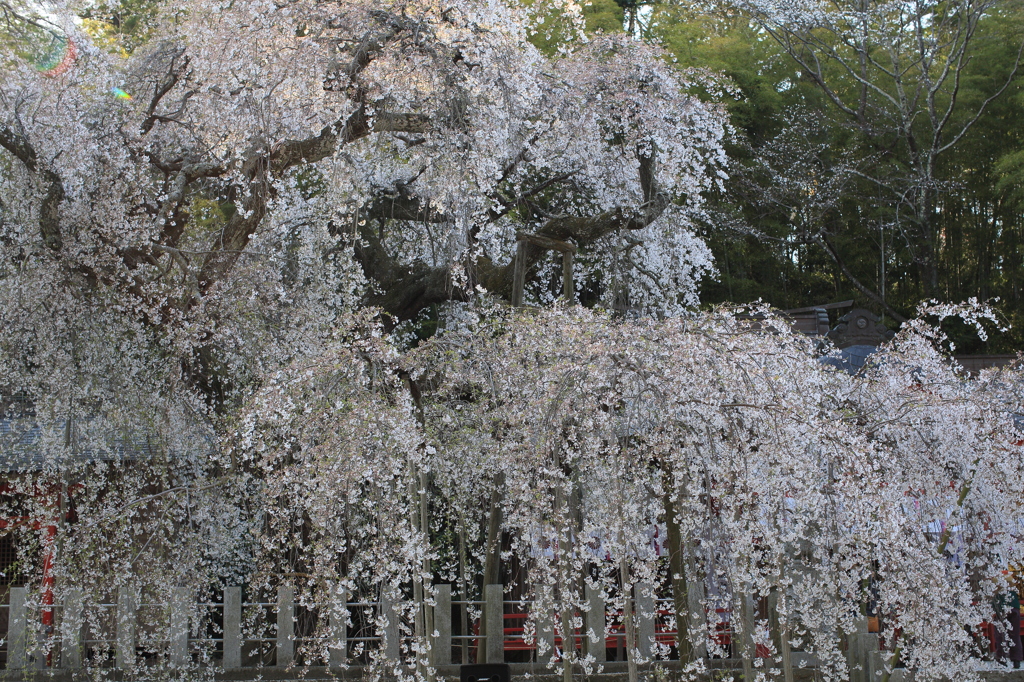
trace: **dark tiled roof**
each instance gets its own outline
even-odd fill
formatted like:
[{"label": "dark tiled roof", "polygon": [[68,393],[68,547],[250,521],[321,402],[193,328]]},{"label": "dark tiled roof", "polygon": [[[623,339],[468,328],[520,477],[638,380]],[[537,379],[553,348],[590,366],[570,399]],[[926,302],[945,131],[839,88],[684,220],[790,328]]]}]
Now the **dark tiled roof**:
[{"label": "dark tiled roof", "polygon": [[872,345],[854,345],[842,349],[836,354],[822,357],[818,360],[823,364],[835,367],[850,374],[855,374],[864,367],[869,356],[876,352],[877,347]]}]

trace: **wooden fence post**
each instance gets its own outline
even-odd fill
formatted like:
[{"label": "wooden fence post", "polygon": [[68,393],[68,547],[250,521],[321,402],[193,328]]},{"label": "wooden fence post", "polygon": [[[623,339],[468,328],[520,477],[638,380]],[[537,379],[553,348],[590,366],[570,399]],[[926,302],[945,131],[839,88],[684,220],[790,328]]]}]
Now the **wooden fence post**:
[{"label": "wooden fence post", "polygon": [[401,655],[400,640],[399,614],[395,610],[393,602],[386,596],[382,593],[379,605],[380,613],[384,620],[383,629],[383,636],[384,640],[382,643],[386,658],[393,661],[398,661]]},{"label": "wooden fence post", "polygon": [[563,295],[567,302],[572,302],[574,298],[573,263],[573,251],[562,251],[563,271]]},{"label": "wooden fence post", "polygon": [[676,627],[685,627],[688,631],[688,636],[696,636],[696,640],[692,642],[692,652],[695,660],[707,658],[708,625],[704,603],[705,593],[705,579],[698,563],[695,547],[688,540],[685,544],[685,568],[687,583],[687,598],[688,616],[686,623]]},{"label": "wooden fence post", "polygon": [[540,651],[539,642],[545,642],[545,653],[549,660],[554,653],[555,649],[555,636],[554,621],[552,612],[549,608],[542,611],[534,610],[532,615],[535,620],[538,660],[540,662]]},{"label": "wooden fence post", "polygon": [[638,640],[637,645],[640,655],[645,658],[651,658],[656,650],[654,641],[655,631],[656,603],[652,586],[646,583],[639,583],[635,586],[636,600],[636,608],[638,619],[637,634]]},{"label": "wooden fence post", "polygon": [[504,663],[504,633],[503,584],[490,584],[485,586],[486,642],[486,663]]},{"label": "wooden fence post", "polygon": [[[596,589],[586,584],[585,593],[590,609],[586,614],[585,629],[590,636],[583,637],[584,651],[591,656],[598,662],[606,662],[605,609],[605,603],[600,589]],[[594,635],[598,638],[597,643],[593,639]]]},{"label": "wooden fence post", "polygon": [[856,631],[848,637],[847,657],[851,682],[876,682],[876,679],[869,679],[869,660],[872,654],[878,650],[878,634],[868,632],[868,617],[861,616],[855,620]]},{"label": "wooden fence post", "polygon": [[[781,679],[785,682],[794,682],[788,622],[780,617],[779,610],[779,600],[780,590],[779,586],[773,586],[769,594],[768,609],[770,633],[782,671]],[[870,662],[864,659],[863,663],[866,670]],[[866,682],[877,682],[877,679],[872,677],[869,681],[865,678]],[[855,679],[851,669],[851,682],[855,682]]]},{"label": "wooden fence post", "polygon": [[61,632],[61,667],[65,669],[77,669],[81,667],[81,637],[83,622],[83,595],[81,589],[71,588],[65,596],[60,628]]},{"label": "wooden fence post", "polygon": [[350,595],[345,588],[338,588],[336,599],[331,602],[329,614],[329,625],[331,633],[331,641],[329,645],[329,659],[328,663],[330,667],[341,667],[347,660],[347,634],[349,615],[347,604]]},{"label": "wooden fence post", "polygon": [[294,655],[294,587],[287,585],[283,585],[278,587],[277,608],[276,662],[276,667],[286,667],[293,661]]},{"label": "wooden fence post", "polygon": [[178,586],[172,589],[170,603],[169,652],[170,665],[174,668],[184,668],[190,660],[189,647],[189,619],[188,608],[189,592],[188,588]]},{"label": "wooden fence post", "polygon": [[117,607],[116,662],[116,668],[124,670],[133,668],[135,664],[136,636],[136,608],[134,596],[130,588],[122,586],[118,590]]},{"label": "wooden fence post", "polygon": [[733,619],[734,624],[738,622],[740,629],[741,656],[745,679],[753,679],[753,667],[756,651],[754,634],[755,622],[755,612],[752,593],[753,586],[748,583],[744,587],[742,594],[738,595],[739,603],[739,619]]},{"label": "wooden fence post", "polygon": [[10,592],[10,600],[8,612],[8,668],[18,670],[27,668],[28,660],[27,596],[27,588],[21,587],[11,587]]},{"label": "wooden fence post", "polygon": [[513,274],[513,286],[511,302],[513,306],[517,307],[522,306],[524,287],[525,289],[526,263],[526,254],[527,244],[525,240],[518,239]]},{"label": "wooden fence post", "polygon": [[229,586],[224,588],[223,607],[223,667],[226,669],[241,668],[241,627],[242,601],[241,586]]},{"label": "wooden fence post", "polygon": [[433,638],[431,653],[431,666],[451,665],[452,659],[451,651],[452,635],[451,617],[452,613],[451,604],[451,584],[440,584],[435,586],[434,628],[437,636]]}]

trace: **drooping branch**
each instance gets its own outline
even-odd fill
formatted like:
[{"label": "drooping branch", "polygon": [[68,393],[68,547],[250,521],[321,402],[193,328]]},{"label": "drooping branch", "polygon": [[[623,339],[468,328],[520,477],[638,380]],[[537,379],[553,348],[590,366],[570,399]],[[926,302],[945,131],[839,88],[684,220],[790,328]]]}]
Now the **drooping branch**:
[{"label": "drooping branch", "polygon": [[305,163],[314,163],[330,156],[340,146],[354,142],[367,136],[374,132],[423,133],[429,128],[430,118],[421,114],[381,112],[371,117],[366,114],[367,106],[362,101],[356,110],[344,120],[324,127],[316,136],[299,140],[289,140],[281,143],[272,149],[270,155],[270,171],[278,177],[294,166]]},{"label": "drooping branch", "polygon": [[[549,250],[564,252],[588,247],[615,231],[635,231],[645,228],[662,215],[671,201],[667,195],[658,191],[654,173],[656,157],[653,151],[646,155],[640,154],[640,178],[646,202],[637,207],[617,207],[596,215],[584,216],[559,215],[549,218],[533,231],[521,235],[523,244],[517,253],[525,254],[527,272],[534,267]],[[369,300],[400,319],[413,319],[424,307],[447,301],[465,299],[465,292],[452,285],[450,267],[433,267],[421,262],[409,265],[389,255],[372,230],[364,226],[360,231],[361,241],[356,246],[356,258],[361,263],[365,275],[374,282],[382,293]],[[443,221],[444,216],[430,212],[429,203],[411,193],[406,184],[394,193],[377,197],[360,212],[360,217],[422,221]],[[480,284],[493,294],[512,301],[517,255],[508,264],[496,265],[488,256],[480,256],[467,266],[472,284]]]},{"label": "drooping branch", "polygon": [[670,202],[670,197],[658,190],[655,173],[656,153],[651,150],[645,153],[638,153],[639,165],[639,177],[644,197],[644,203],[637,208],[617,207],[594,216],[557,216],[550,219],[539,229],[534,232],[536,236],[574,243],[583,246],[593,243],[615,231],[634,231],[644,229],[662,215]]},{"label": "drooping branch", "polygon": [[434,267],[418,261],[410,265],[390,255],[370,225],[358,226],[359,238],[355,244],[355,257],[362,267],[364,274],[377,285],[375,289],[377,293],[371,293],[367,302],[382,309],[399,319],[406,320],[415,318],[419,312],[432,305],[453,300],[466,300],[465,292],[452,285],[451,270],[446,267]]},{"label": "drooping branch", "polygon": [[35,173],[37,170],[36,152],[25,137],[16,133],[7,126],[0,126],[0,144],[24,164],[30,172]]},{"label": "drooping branch", "polygon": [[357,76],[404,30],[421,30],[420,23],[378,11],[375,16],[384,26],[378,34],[368,33],[355,53],[346,74],[351,84],[350,93],[356,108],[344,119],[326,126],[315,136],[299,140],[285,140],[267,151],[253,151],[243,164],[242,176],[246,182],[243,209],[229,219],[203,263],[199,276],[200,291],[204,293],[228,274],[267,213],[267,202],[273,192],[272,183],[296,166],[322,160],[333,154],[340,146],[354,142],[376,132],[423,133],[431,123],[424,114],[381,112],[371,116],[368,112],[369,107],[364,90],[356,84]]},{"label": "drooping branch", "polygon": [[441,223],[449,221],[450,217],[442,212],[428,200],[411,193],[404,187],[399,187],[397,191],[381,193],[360,209],[360,215],[376,220],[389,219],[433,223]]},{"label": "drooping branch", "polygon": [[51,169],[40,170],[36,151],[26,137],[17,133],[7,126],[0,125],[0,145],[22,162],[28,171],[41,182],[44,192],[39,208],[39,229],[44,244],[53,251],[61,251],[63,244],[59,216],[59,206],[66,195],[61,177]]},{"label": "drooping branch", "polygon": [[[537,230],[531,234],[538,239],[545,239],[574,244],[580,247],[585,247],[616,231],[634,231],[644,229],[663,214],[669,203],[669,198],[662,193],[652,192],[652,198],[636,209],[620,207],[592,216],[557,216],[548,220]],[[495,266],[485,257],[477,261],[478,280],[490,291],[506,298],[511,298],[515,269],[515,258],[506,266]],[[528,241],[522,252],[526,259],[527,272],[540,261],[547,249],[541,247]]]}]

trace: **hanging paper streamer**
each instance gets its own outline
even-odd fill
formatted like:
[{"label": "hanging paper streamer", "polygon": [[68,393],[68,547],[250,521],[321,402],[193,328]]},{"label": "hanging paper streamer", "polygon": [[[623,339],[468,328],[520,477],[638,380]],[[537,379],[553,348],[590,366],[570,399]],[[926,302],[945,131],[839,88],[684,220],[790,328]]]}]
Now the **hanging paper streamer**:
[{"label": "hanging paper streamer", "polygon": [[117,99],[131,100],[132,96],[121,89],[117,87],[112,87],[111,92]]},{"label": "hanging paper streamer", "polygon": [[69,37],[50,32],[52,39],[42,58],[36,61],[35,66],[44,76],[55,77],[65,73],[74,63],[77,57],[77,51],[74,43]]}]

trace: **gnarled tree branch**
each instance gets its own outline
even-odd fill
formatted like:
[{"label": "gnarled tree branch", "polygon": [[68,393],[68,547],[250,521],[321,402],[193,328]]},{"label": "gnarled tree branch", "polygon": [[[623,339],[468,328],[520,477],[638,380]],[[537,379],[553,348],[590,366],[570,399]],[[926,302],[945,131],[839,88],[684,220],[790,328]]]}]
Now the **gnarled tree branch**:
[{"label": "gnarled tree branch", "polygon": [[24,164],[26,168],[44,187],[44,195],[39,207],[39,227],[43,243],[53,251],[60,251],[63,246],[59,217],[59,206],[66,195],[61,177],[51,169],[40,170],[36,151],[26,137],[17,133],[7,126],[0,126],[0,144]]}]

